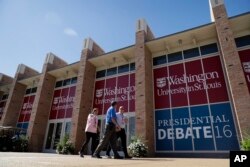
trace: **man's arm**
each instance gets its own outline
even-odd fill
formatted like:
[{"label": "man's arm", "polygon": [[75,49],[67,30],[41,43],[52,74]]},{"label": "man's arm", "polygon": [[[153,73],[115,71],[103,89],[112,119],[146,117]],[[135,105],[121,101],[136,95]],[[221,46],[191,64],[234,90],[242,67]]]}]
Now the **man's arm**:
[{"label": "man's arm", "polygon": [[112,111],[111,117],[112,121],[116,126],[119,130],[121,129],[117,121],[117,117],[114,109]]}]

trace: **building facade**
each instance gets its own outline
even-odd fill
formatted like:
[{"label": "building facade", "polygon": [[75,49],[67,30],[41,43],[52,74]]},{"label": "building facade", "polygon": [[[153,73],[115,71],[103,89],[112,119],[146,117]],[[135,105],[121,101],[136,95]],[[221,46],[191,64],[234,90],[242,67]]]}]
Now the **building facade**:
[{"label": "building facade", "polygon": [[72,64],[68,64],[52,53],[48,53],[44,63],[42,73],[21,64],[18,68],[14,79],[1,73],[0,78],[0,126],[14,126],[26,129],[25,133],[29,139],[29,150],[35,152],[55,152],[56,144],[68,133],[78,151],[84,139],[84,129],[87,117],[93,107],[97,107],[100,111],[98,117],[102,135],[105,127],[105,114],[112,100],[118,101],[118,105],[124,106],[129,121],[126,128],[128,144],[133,136],[138,136],[144,139],[149,148],[149,156],[186,156],[227,155],[230,150],[240,150],[239,142],[250,132],[250,21],[250,12],[229,18],[222,0],[210,0],[211,14],[214,22],[191,29],[158,38],[155,38],[145,20],[138,20],[136,27],[135,44],[121,49],[106,53],[91,38],[85,39],[80,61]]}]

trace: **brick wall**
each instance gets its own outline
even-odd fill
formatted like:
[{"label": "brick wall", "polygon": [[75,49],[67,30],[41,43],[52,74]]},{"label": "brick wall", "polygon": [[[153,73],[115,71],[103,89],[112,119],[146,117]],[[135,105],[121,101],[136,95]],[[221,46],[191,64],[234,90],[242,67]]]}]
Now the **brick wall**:
[{"label": "brick wall", "polygon": [[233,104],[235,114],[237,119],[240,132],[239,136],[240,138],[245,135],[245,132],[250,131],[250,123],[249,125],[250,119],[250,97],[247,86],[243,71],[238,53],[234,39],[234,36],[230,26],[225,7],[224,5],[221,5],[213,7],[213,11],[218,38],[219,42],[222,59],[223,65],[226,72],[226,78],[229,85],[229,88]]},{"label": "brick wall", "polygon": [[135,57],[136,71],[135,78],[136,94],[135,92],[136,98],[135,104],[136,110],[135,108],[136,120],[136,135],[142,137],[146,142],[149,148],[149,156],[153,156],[154,154],[154,143],[153,110],[153,94],[152,89],[153,91],[152,79],[153,81],[152,72],[152,56],[148,48],[146,47],[145,42],[147,40],[147,34],[143,31],[138,31],[136,34]]},{"label": "brick wall", "polygon": [[23,67],[23,71],[19,71],[19,68],[18,69],[15,75],[15,77],[11,86],[8,99],[5,106],[3,116],[1,120],[0,125],[7,126],[16,126],[17,121],[19,116],[19,113],[21,109],[23,101],[23,97],[25,94],[26,89],[26,85],[24,85],[18,82],[21,79],[23,79],[31,77],[38,74],[38,72],[27,66],[23,65],[18,65]]},{"label": "brick wall", "polygon": [[76,89],[76,93],[74,106],[72,118],[71,137],[72,140],[75,145],[75,150],[77,153],[80,149],[82,144],[85,138],[85,133],[84,131],[87,119],[88,114],[91,112],[92,108],[93,100],[93,96],[95,79],[95,75],[96,69],[88,60],[90,58],[96,56],[98,56],[98,54],[102,54],[103,52],[99,46],[94,43],[93,46],[92,50],[88,49],[87,48],[82,51],[79,70],[78,75],[78,77]]},{"label": "brick wall", "polygon": [[11,84],[13,82],[13,78],[8,76],[1,73],[0,74],[0,87],[2,85]]},{"label": "brick wall", "polygon": [[51,105],[53,98],[53,94],[56,81],[56,78],[48,73],[49,70],[51,70],[66,66],[68,64],[59,58],[53,55],[54,57],[53,62],[52,64],[45,62],[43,68],[43,72],[38,83],[36,96],[33,105],[28,129],[29,145],[29,151],[36,152],[41,152],[43,148],[43,144],[45,139],[46,132]]}]

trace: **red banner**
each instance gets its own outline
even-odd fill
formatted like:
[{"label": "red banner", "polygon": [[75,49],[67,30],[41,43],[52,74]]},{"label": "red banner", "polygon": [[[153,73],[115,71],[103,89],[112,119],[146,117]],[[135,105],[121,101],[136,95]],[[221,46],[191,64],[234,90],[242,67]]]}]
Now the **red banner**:
[{"label": "red banner", "polygon": [[106,114],[107,109],[111,106],[111,102],[115,100],[116,96],[116,81],[117,77],[113,78],[106,79],[106,84],[105,84],[106,86],[104,90],[103,89],[104,93],[104,98],[105,96],[104,103],[104,109],[102,113],[105,114]]},{"label": "red banner", "polygon": [[182,63],[180,64],[169,66],[169,76],[166,78],[170,85],[170,90],[168,91],[171,96],[171,107],[187,106],[188,104],[187,97],[187,93],[185,80],[184,75],[184,67]]},{"label": "red banner", "polygon": [[195,61],[185,63],[186,73],[186,77],[188,81],[187,84],[187,88],[189,96],[189,101],[190,105],[194,105],[207,103],[206,90],[203,88],[206,80],[205,75],[203,75],[201,60],[197,60]]},{"label": "red banner", "polygon": [[154,89],[155,105],[155,109],[168,108],[170,107],[169,94],[169,92],[165,91],[169,89],[169,83],[166,78],[167,75],[168,77],[168,71],[167,67],[162,67],[164,68],[159,68],[154,70]]},{"label": "red banner", "polygon": [[116,99],[118,103],[119,106],[124,106],[124,111],[127,112],[128,110],[128,99],[130,94],[129,85],[129,75],[126,75],[118,77],[117,87],[118,89],[121,88],[119,92],[116,92],[117,95]]},{"label": "red banner", "polygon": [[204,76],[206,80],[206,85],[203,87],[208,90],[209,102],[211,103],[227,101],[229,100],[228,98],[227,89],[224,78],[224,76],[221,63],[219,56],[215,56],[217,57],[212,57],[204,59],[203,60],[204,72]]},{"label": "red banner", "polygon": [[73,106],[75,98],[75,94],[76,86],[71,86],[73,87],[64,88],[55,90],[54,93],[53,100],[50,113],[50,118],[48,119],[54,119],[71,118],[72,116]]},{"label": "red banner", "polygon": [[18,122],[28,122],[30,119],[30,117],[32,109],[33,104],[35,99],[35,95],[30,95],[32,96],[25,96],[23,102],[19,117]]},{"label": "red banner", "polygon": [[129,74],[131,75],[126,75],[118,76],[104,80],[102,80],[96,81],[94,94],[93,107],[95,107],[99,109],[99,115],[106,114],[107,109],[111,106],[111,102],[114,100],[118,102],[118,107],[120,106],[124,106],[125,112],[131,112],[135,111],[135,74]]},{"label": "red banner", "polygon": [[245,76],[246,81],[248,86],[249,92],[250,94],[250,49],[246,50],[244,50],[239,52],[240,59],[242,64],[242,66]]},{"label": "red banner", "polygon": [[[155,105],[155,109],[161,109],[165,108],[186,106],[191,105],[195,105],[219,102],[228,101],[227,87],[226,86],[219,56],[214,56],[216,57],[205,58],[201,60],[197,60],[184,63],[186,64],[181,63],[160,68],[154,69],[154,87]],[[208,96],[209,100],[208,102],[207,96]]]},{"label": "red banner", "polygon": [[105,80],[100,80],[102,81],[96,81],[95,84],[94,98],[93,102],[93,106],[94,108],[98,108],[99,110],[99,111],[98,115],[102,115],[103,104],[104,94],[104,90],[103,92],[105,85]]}]

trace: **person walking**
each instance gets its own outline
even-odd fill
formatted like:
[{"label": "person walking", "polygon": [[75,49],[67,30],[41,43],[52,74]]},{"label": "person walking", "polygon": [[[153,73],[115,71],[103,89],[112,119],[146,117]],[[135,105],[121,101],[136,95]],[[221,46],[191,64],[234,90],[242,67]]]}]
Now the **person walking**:
[{"label": "person walking", "polygon": [[[129,156],[127,150],[126,138],[127,138],[125,130],[125,125],[127,124],[128,120],[124,115],[124,107],[122,106],[119,107],[119,111],[120,112],[116,113],[117,118],[117,122],[118,124],[121,128],[121,130],[116,132],[117,138],[117,139],[120,138],[121,140],[122,148],[126,159],[130,159],[133,158]],[[106,157],[111,158],[110,153],[111,149],[110,145],[109,145],[106,152]]]},{"label": "person walking", "polygon": [[116,109],[117,103],[116,101],[112,101],[111,103],[111,107],[109,107],[108,111],[107,109],[106,118],[105,132],[102,138],[93,155],[93,158],[102,158],[100,155],[100,153],[105,146],[107,146],[107,145],[109,142],[114,153],[114,159],[122,159],[124,158],[120,156],[117,151],[116,144],[116,129],[120,130],[121,129],[118,123],[117,122]]},{"label": "person walking", "polygon": [[84,150],[88,144],[90,140],[91,138],[92,140],[91,147],[92,155],[93,157],[93,154],[96,148],[97,144],[97,140],[98,134],[97,135],[98,127],[98,121],[97,116],[98,112],[98,108],[94,108],[90,114],[88,116],[86,125],[85,130],[85,140],[82,146],[80,151],[79,152],[80,157],[84,157],[84,153],[83,155]]}]

